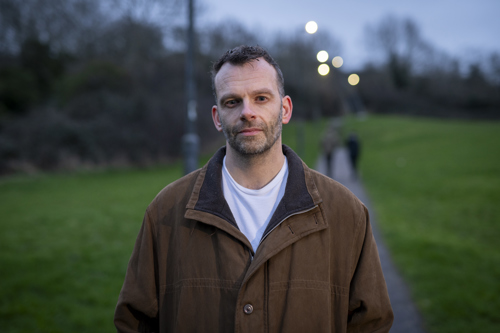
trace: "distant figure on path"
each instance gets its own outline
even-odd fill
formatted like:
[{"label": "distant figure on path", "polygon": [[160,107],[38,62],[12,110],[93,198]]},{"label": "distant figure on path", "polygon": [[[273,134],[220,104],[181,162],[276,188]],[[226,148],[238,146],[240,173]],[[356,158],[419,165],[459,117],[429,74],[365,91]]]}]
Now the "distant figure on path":
[{"label": "distant figure on path", "polygon": [[357,178],[358,176],[358,161],[360,153],[360,144],[359,139],[356,133],[355,132],[351,132],[348,137],[346,141],[346,145],[349,152],[349,156],[352,168],[353,173],[353,177]]},{"label": "distant figure on path", "polygon": [[338,134],[336,129],[333,124],[328,127],[326,134],[321,141],[323,154],[325,155],[327,166],[326,171],[327,169],[327,176],[333,179],[334,152],[340,142]]}]

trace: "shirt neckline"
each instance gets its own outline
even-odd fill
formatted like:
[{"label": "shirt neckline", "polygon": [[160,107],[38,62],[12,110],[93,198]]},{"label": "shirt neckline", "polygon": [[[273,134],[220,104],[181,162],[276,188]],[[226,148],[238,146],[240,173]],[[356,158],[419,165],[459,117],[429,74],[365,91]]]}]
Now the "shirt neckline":
[{"label": "shirt neckline", "polygon": [[276,176],[267,184],[263,187],[259,189],[250,189],[243,186],[236,182],[229,172],[226,166],[226,156],[224,156],[223,161],[223,172],[227,179],[233,184],[235,188],[244,193],[248,195],[261,196],[266,194],[273,190],[276,186],[280,186],[283,180],[288,169],[288,162],[286,156],[285,157],[284,162],[282,167]]}]

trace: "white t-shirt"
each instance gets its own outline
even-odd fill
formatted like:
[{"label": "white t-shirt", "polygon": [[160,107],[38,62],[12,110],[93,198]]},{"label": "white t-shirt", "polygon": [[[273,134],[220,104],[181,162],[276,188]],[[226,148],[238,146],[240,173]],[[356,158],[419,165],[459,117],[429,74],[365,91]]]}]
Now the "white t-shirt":
[{"label": "white t-shirt", "polygon": [[276,208],[284,195],[288,174],[288,165],[286,157],[283,166],[278,174],[263,188],[256,190],[246,188],[238,184],[229,173],[226,167],[226,160],[224,156],[223,164],[222,179],[224,196],[240,230],[249,240],[255,252],[256,251],[265,230]]}]

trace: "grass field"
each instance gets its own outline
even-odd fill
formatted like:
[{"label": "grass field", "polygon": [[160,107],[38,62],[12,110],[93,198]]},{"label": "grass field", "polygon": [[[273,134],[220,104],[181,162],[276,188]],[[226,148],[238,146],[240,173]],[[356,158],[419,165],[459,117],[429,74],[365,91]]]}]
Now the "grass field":
[{"label": "grass field", "polygon": [[291,122],[288,124],[283,126],[283,143],[287,145],[293,149],[309,167],[314,168],[318,158],[318,154],[320,153],[320,141],[328,122],[324,119],[315,121],[307,122]]},{"label": "grass field", "polygon": [[124,271],[147,205],[162,187],[180,176],[180,164],[169,168],[145,170],[114,171],[89,174],[65,175],[48,175],[32,177],[19,177],[0,181],[0,192],[1,234],[0,239],[0,324],[1,332],[113,332],[112,315],[124,276]]},{"label": "grass field", "polygon": [[363,180],[372,200],[383,235],[400,270],[410,283],[414,298],[425,319],[426,325],[430,332],[500,332],[500,122],[476,122],[433,120],[383,116],[372,116],[363,122],[350,117],[344,130],[355,129],[360,136],[363,147],[360,164]]},{"label": "grass field", "polygon": [[[500,332],[500,245],[500,129],[500,123],[446,121],[377,116],[361,122],[351,118],[346,121],[345,132],[356,128],[362,140],[361,168],[363,180],[371,196],[383,234],[396,262],[411,285],[414,297],[423,314],[430,332]],[[21,176],[0,179],[0,328],[2,332],[114,332],[112,321],[114,308],[124,276],[125,270],[146,206],[162,187],[181,176],[181,163],[170,166],[139,170],[130,170],[51,175]],[[324,129],[325,122],[306,124],[303,130],[304,144],[302,157],[311,167],[316,163],[319,138]],[[300,131],[296,124],[284,126],[284,142],[296,150]]]},{"label": "grass field", "polygon": [[[19,176],[0,179],[0,314],[0,332],[79,332],[114,332],[113,315],[117,299],[124,277],[126,267],[147,205],[163,187],[181,176],[182,166],[178,163],[169,167],[161,167],[144,170],[130,170],[51,175]],[[324,123],[304,125],[304,146],[316,148]],[[284,129],[284,143],[296,148],[296,124],[289,124]],[[317,158],[317,149],[306,149],[303,157],[313,165]],[[209,160],[205,155],[201,161]]]}]

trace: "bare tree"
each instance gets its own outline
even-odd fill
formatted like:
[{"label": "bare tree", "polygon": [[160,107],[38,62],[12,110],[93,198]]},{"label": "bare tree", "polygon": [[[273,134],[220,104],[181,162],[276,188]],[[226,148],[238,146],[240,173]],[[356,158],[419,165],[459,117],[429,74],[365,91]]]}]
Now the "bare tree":
[{"label": "bare tree", "polygon": [[221,54],[227,50],[243,44],[254,45],[258,43],[258,39],[256,35],[249,31],[237,21],[228,20],[230,21],[223,22],[213,25],[211,25],[201,30],[199,34],[200,38],[199,37],[200,52],[214,59],[218,58]]},{"label": "bare tree", "polygon": [[487,65],[490,80],[491,80],[493,84],[497,85],[500,89],[500,53],[496,52],[493,52],[489,57]]},{"label": "bare tree", "polygon": [[407,88],[410,84],[411,75],[416,72],[423,70],[428,64],[433,49],[422,37],[418,26],[411,18],[399,19],[393,16],[388,16],[383,19],[375,26],[369,25],[365,26],[365,37],[369,50],[382,56],[382,62],[386,64],[391,74],[394,83],[397,88],[402,89]]},{"label": "bare tree", "polygon": [[27,0],[22,2],[14,0],[0,0],[0,52],[14,54],[20,52],[22,43],[29,39],[47,43],[53,50],[69,50],[73,51],[84,36],[88,36],[91,31],[95,30],[100,26],[99,22],[105,22],[100,14],[98,0]]}]

